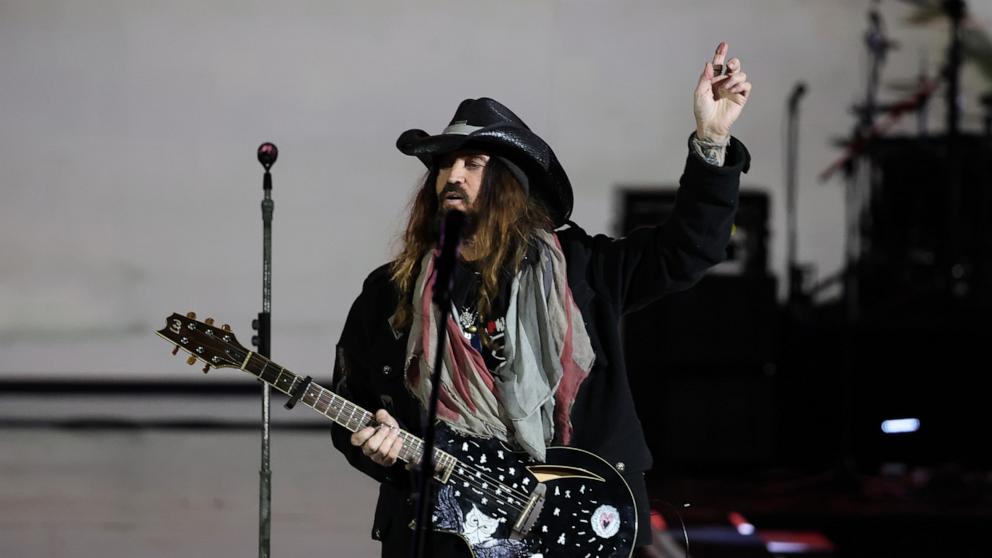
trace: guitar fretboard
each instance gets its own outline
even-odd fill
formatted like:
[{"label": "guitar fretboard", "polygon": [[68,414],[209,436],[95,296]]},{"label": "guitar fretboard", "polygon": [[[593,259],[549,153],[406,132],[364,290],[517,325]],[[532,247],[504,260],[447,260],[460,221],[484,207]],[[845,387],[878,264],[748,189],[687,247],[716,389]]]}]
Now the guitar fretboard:
[{"label": "guitar fretboard", "polygon": [[[298,400],[353,433],[367,426],[377,426],[374,414],[312,381]],[[242,368],[286,395],[292,395],[296,386],[304,380],[296,374],[253,352],[249,352]],[[409,463],[419,463],[423,456],[424,443],[421,439],[401,429],[399,435],[403,442],[398,458]],[[435,449],[434,453],[437,478],[446,478],[445,471],[449,471],[457,464],[457,459],[445,452]]]}]

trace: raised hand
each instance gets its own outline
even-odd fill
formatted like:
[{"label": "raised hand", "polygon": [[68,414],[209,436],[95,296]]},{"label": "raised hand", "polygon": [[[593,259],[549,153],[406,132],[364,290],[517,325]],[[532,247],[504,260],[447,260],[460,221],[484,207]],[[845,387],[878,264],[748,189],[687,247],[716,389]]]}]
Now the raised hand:
[{"label": "raised hand", "polygon": [[724,143],[729,138],[731,126],[739,116],[751,93],[752,84],[747,81],[747,76],[741,69],[741,61],[735,57],[728,61],[722,75],[715,75],[714,65],[723,65],[728,49],[727,42],[721,42],[717,48],[712,61],[706,63],[694,93],[694,114],[696,122],[698,138]]}]

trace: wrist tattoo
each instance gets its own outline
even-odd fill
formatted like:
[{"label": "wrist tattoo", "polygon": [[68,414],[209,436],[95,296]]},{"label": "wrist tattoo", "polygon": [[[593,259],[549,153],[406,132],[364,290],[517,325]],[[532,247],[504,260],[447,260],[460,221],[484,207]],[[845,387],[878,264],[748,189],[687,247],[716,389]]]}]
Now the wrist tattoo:
[{"label": "wrist tattoo", "polygon": [[724,166],[727,145],[729,144],[729,139],[724,142],[719,142],[707,139],[700,139],[694,135],[691,142],[694,150],[703,160],[710,164],[718,166]]}]

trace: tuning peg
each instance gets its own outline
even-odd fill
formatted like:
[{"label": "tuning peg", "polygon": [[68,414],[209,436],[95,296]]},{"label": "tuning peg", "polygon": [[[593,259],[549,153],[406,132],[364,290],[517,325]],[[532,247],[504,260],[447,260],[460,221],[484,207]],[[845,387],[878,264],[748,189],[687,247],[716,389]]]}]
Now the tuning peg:
[{"label": "tuning peg", "polygon": [[204,374],[207,374],[210,368],[210,365],[208,364],[204,366],[203,370],[202,370]]},{"label": "tuning peg", "polygon": [[209,317],[205,320],[205,324],[208,325],[213,325],[214,321],[215,320],[211,317]]},{"label": "tuning peg", "polygon": [[179,349],[179,347],[177,344],[170,353],[174,356],[178,353]]},{"label": "tuning peg", "polygon": [[221,327],[222,330],[229,332],[231,331],[231,326],[228,324],[223,324]]},{"label": "tuning peg", "polygon": [[252,320],[251,324],[251,328],[256,331],[259,330],[259,321],[257,318]]},{"label": "tuning peg", "polygon": [[187,361],[186,361],[188,365],[194,365],[197,359],[196,357],[191,355],[191,356],[188,357]]},{"label": "tuning peg", "polygon": [[196,319],[196,313],[191,311],[186,314],[186,317],[190,319]]},{"label": "tuning peg", "polygon": [[259,345],[259,337],[258,335],[254,335],[251,339],[251,344],[256,347],[260,346]]}]

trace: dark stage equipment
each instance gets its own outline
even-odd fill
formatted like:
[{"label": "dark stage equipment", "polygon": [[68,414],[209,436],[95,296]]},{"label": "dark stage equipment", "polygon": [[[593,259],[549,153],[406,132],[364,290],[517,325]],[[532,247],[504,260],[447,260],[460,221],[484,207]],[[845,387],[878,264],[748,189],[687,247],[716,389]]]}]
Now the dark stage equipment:
[{"label": "dark stage equipment", "polygon": [[[970,308],[992,309],[992,145],[986,137],[968,134],[954,136],[884,138],[874,141],[867,151],[872,167],[869,204],[862,220],[860,257],[856,273],[860,309],[864,318],[873,322],[895,320],[901,322],[915,314],[916,319],[931,323],[936,317],[933,312],[945,315]],[[925,313],[915,312],[913,306],[933,309]]]},{"label": "dark stage equipment", "polygon": [[[641,421],[651,425],[645,430],[652,450],[663,466],[689,465],[758,464],[769,462],[773,452],[773,382],[777,365],[777,322],[776,281],[767,271],[768,195],[759,191],[743,191],[726,261],[718,265],[691,290],[670,295],[644,309],[627,316],[624,321],[625,348],[631,384]],[[640,226],[660,223],[670,215],[675,203],[675,187],[621,189],[622,219],[618,233],[625,234]]]}]

